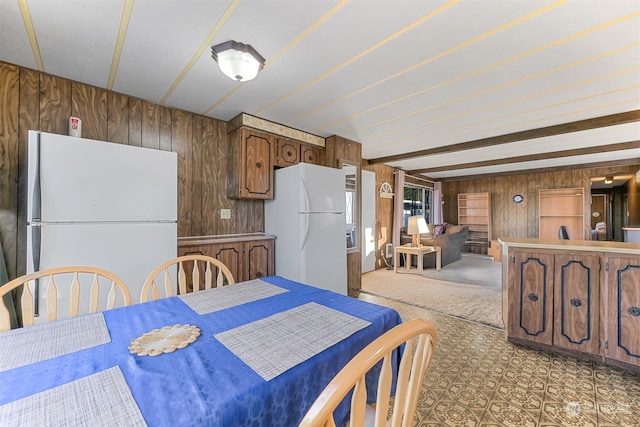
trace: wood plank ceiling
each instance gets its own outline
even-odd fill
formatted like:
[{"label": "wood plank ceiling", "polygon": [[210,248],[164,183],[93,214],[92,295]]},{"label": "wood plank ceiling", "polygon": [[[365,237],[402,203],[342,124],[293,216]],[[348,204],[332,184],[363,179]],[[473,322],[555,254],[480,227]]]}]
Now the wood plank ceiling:
[{"label": "wood plank ceiling", "polygon": [[[200,1],[196,0],[0,0],[0,60],[226,121],[243,112],[322,136],[339,135],[362,143],[363,157],[436,179],[448,179],[601,165],[640,164],[640,2],[636,0],[376,0],[259,1],[255,0]],[[230,40],[251,44],[267,61],[257,79],[240,85],[221,74],[211,56],[210,46]]]}]

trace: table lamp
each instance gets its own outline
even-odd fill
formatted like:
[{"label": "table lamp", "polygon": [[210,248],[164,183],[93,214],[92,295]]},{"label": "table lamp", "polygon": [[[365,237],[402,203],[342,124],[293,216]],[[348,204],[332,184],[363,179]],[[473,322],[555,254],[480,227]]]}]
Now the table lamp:
[{"label": "table lamp", "polygon": [[420,215],[408,217],[407,233],[412,236],[412,246],[417,247],[421,246],[420,241],[420,235],[423,233],[428,233],[428,227],[426,221],[424,217]]}]

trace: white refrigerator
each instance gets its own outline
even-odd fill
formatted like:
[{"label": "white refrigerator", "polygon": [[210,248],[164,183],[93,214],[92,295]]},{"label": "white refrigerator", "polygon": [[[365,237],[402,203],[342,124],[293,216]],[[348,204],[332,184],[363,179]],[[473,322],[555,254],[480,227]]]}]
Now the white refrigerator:
[{"label": "white refrigerator", "polygon": [[[159,264],[177,255],[177,157],[176,153],[29,130],[27,188],[27,272],[62,266],[83,265],[99,267],[110,271],[123,279],[130,291],[133,303],[138,303],[142,285],[148,274]],[[38,315],[46,309],[45,289],[37,289],[36,302],[38,313],[37,321],[47,317]],[[61,289],[65,294],[58,297],[59,318],[68,317],[68,291]],[[81,304],[84,308],[89,294],[81,289]],[[104,299],[108,290],[108,283],[102,289]]]},{"label": "white refrigerator", "polygon": [[274,175],[274,199],[265,201],[265,232],[276,236],[275,245],[275,273],[285,278],[347,295],[347,269],[345,221],[345,176],[343,170],[303,163],[297,165],[275,170]]}]

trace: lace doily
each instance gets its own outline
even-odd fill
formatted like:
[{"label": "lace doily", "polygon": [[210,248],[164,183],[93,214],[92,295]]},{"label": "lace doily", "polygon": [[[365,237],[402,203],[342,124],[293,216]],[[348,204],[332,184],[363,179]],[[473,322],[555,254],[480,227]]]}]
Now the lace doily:
[{"label": "lace doily", "polygon": [[162,328],[152,330],[132,340],[128,347],[131,353],[141,356],[156,356],[165,353],[169,353],[187,346],[197,340],[200,335],[200,329],[196,326],[178,324],[171,326],[166,326]]}]

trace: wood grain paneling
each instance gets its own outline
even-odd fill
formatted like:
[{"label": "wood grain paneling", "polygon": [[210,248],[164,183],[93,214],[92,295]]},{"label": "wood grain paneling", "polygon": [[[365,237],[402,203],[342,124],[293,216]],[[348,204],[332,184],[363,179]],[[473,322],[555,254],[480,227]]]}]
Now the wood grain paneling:
[{"label": "wood grain paneling", "polygon": [[162,106],[158,106],[160,113],[159,140],[159,149],[166,151],[172,151],[172,118],[173,116],[172,109],[167,107]]},{"label": "wood grain paneling", "polygon": [[38,72],[31,70],[22,68],[20,71],[19,120],[19,134],[18,157],[19,172],[18,183],[18,206],[17,215],[18,221],[17,244],[17,252],[15,261],[16,267],[16,275],[22,275],[26,273],[25,259],[26,249],[26,238],[27,176],[27,160],[28,130],[38,130],[40,119],[40,94],[39,85],[40,81]]},{"label": "wood grain paneling", "polygon": [[191,215],[191,228],[190,235],[202,235],[203,226],[202,225],[203,220],[202,201],[203,185],[202,180],[203,172],[202,168],[203,146],[203,121],[202,116],[192,115],[192,124],[191,153],[191,201],[190,205]]},{"label": "wood grain paneling", "polygon": [[159,149],[160,147],[160,113],[158,105],[143,101],[141,108],[141,146],[146,148]]},{"label": "wood grain paneling", "polygon": [[[442,183],[445,205],[443,210],[445,222],[456,223],[457,194],[469,192],[490,192],[492,196],[492,219],[493,240],[503,237],[524,237],[537,238],[539,233],[538,214],[538,193],[540,189],[558,188],[581,187],[585,189],[585,195],[590,193],[590,178],[592,174],[592,170],[562,171],[545,173],[525,174],[519,175],[456,181],[446,181]],[[585,230],[589,230],[590,204],[587,196],[585,204]],[[513,202],[513,197],[516,193],[524,196],[524,202],[517,204]]]},{"label": "wood grain paneling", "polygon": [[0,240],[7,263],[7,270],[10,276],[16,273],[16,258],[18,227],[17,217],[15,213],[17,209],[17,188],[16,183],[18,179],[18,125],[19,121],[18,114],[18,107],[20,83],[19,72],[17,67],[4,64],[0,64],[0,97],[3,107],[0,111],[0,119],[4,125],[0,129]]},{"label": "wood grain paneling", "polygon": [[128,120],[128,145],[137,146],[142,146],[142,107],[143,101],[138,99],[133,98],[129,98],[128,107],[129,105]]},{"label": "wood grain paneling", "polygon": [[178,237],[191,236],[191,216],[192,212],[191,205],[192,156],[189,144],[192,139],[192,114],[179,110],[173,110],[172,133],[172,151],[177,152],[178,162]]},{"label": "wood grain paneling", "polygon": [[113,92],[108,92],[107,97],[107,141],[123,144],[128,144],[129,136],[129,105],[128,107],[129,97]]},{"label": "wood grain paneling", "polygon": [[81,136],[84,138],[107,141],[108,133],[107,106],[107,92],[106,90],[75,82],[72,82],[71,88],[72,102],[72,108],[71,115],[80,118],[82,122]]},{"label": "wood grain paneling", "polygon": [[39,129],[45,132],[68,135],[68,121],[72,111],[71,102],[71,81],[57,77],[45,74],[40,74],[40,118]]}]

